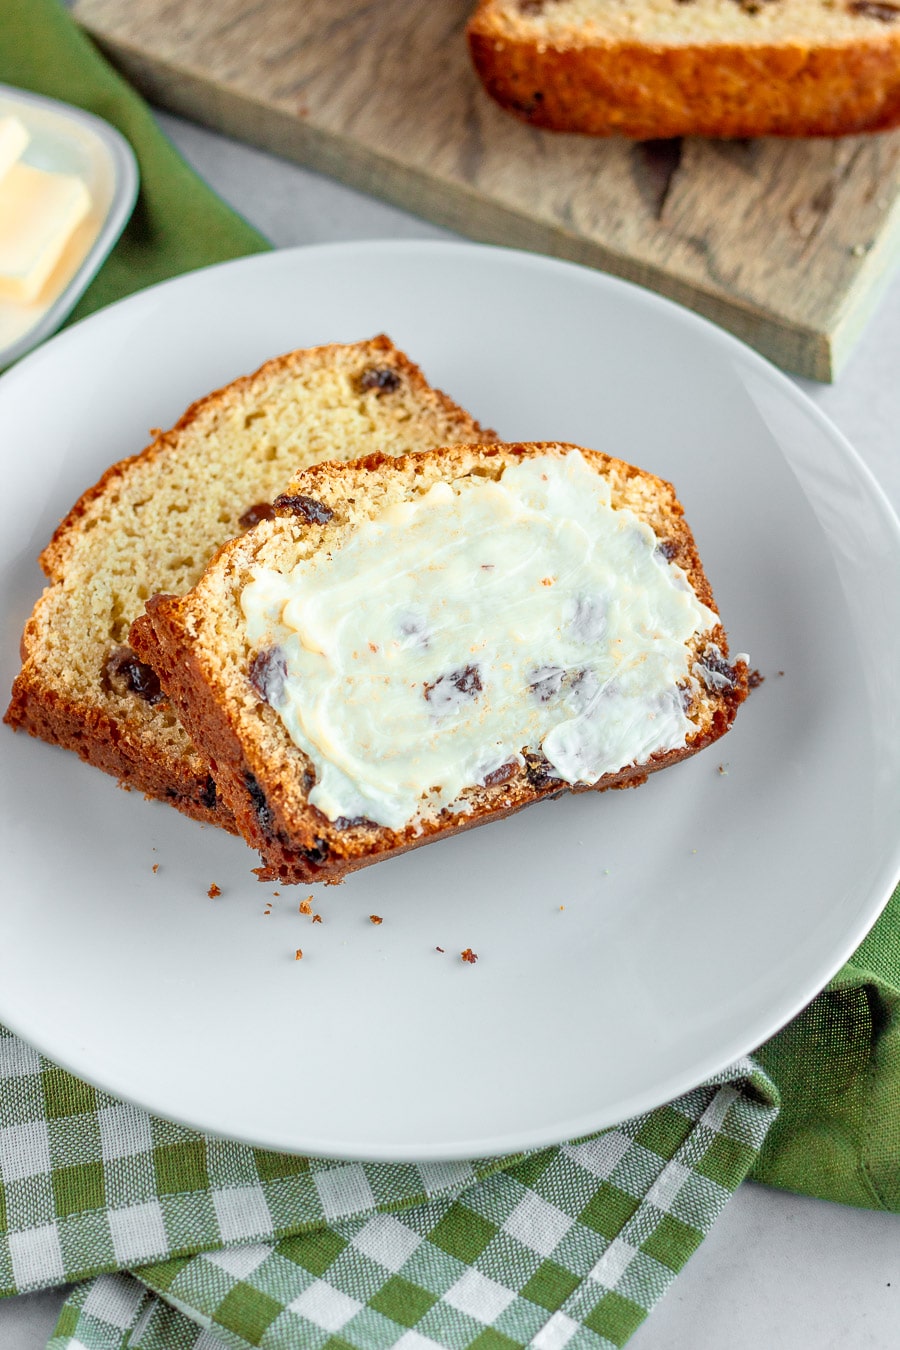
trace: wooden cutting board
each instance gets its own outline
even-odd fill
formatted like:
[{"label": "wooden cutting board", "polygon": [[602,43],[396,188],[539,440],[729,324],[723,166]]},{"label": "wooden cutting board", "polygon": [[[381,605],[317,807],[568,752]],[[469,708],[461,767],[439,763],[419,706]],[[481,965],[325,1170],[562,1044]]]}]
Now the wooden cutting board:
[{"label": "wooden cutting board", "polygon": [[785,369],[821,380],[832,380],[849,354],[900,251],[900,133],[826,141],[700,141],[632,143],[553,134],[521,125],[486,98],[469,63],[463,28],[475,0],[103,0],[77,0],[75,15],[128,78],[156,104],[337,178],[476,239],[552,254],[626,277],[683,303],[733,331]]}]

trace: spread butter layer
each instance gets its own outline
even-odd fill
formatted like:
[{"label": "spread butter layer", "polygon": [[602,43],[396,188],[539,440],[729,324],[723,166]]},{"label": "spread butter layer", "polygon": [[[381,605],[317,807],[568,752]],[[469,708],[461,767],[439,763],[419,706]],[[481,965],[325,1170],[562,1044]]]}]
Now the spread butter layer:
[{"label": "spread butter layer", "polygon": [[258,565],[240,597],[251,644],[276,674],[265,690],[292,739],[313,761],[317,779],[308,799],[331,820],[361,817],[394,830],[448,807],[467,809],[459,794],[531,752],[542,750],[554,775],[569,784],[591,784],[603,775],[684,745],[692,728],[684,713],[681,689],[688,677],[690,639],[718,623],[717,615],[696,598],[682,569],[666,560],[652,529],[631,511],[610,506],[610,486],[574,449],[564,457],[536,456],[507,466],[499,480],[473,476],[437,483],[415,499],[396,503],[351,529],[340,546],[317,552],[286,574]]}]

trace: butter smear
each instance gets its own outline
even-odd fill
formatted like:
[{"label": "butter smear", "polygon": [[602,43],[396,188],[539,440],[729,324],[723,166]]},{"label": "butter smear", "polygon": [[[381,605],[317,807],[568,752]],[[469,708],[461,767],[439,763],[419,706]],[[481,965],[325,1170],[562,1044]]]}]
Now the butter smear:
[{"label": "butter smear", "polygon": [[666,560],[654,531],[630,510],[611,507],[609,485],[574,449],[564,457],[536,456],[506,467],[499,480],[472,476],[435,484],[418,498],[389,506],[354,528],[338,548],[320,550],[286,574],[259,565],[240,596],[249,640],[256,651],[278,650],[282,672],[271,700],[294,743],[311,758],[317,777],[308,800],[330,819],[361,817],[395,830],[447,808],[466,809],[461,793],[540,749],[556,777],[570,785],[595,783],[603,775],[684,745],[692,729],[682,706],[694,636],[714,628],[719,617],[696,598],[682,569]]}]

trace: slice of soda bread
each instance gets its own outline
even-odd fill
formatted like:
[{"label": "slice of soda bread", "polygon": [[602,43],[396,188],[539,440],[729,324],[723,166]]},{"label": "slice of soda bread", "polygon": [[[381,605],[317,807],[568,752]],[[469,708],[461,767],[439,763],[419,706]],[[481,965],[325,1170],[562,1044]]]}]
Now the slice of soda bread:
[{"label": "slice of soda bread", "polygon": [[273,512],[272,503],[296,471],[321,459],[355,459],[376,449],[398,454],[487,435],[466,412],[428,384],[420,370],[383,335],[370,341],[296,351],[269,361],[261,369],[194,403],[171,430],[160,434],[142,453],[113,465],[67,514],[39,560],[50,581],[24,628],[21,668],[4,721],[66,748],[146,794],[169,801],[191,816],[235,828],[229,811],[219,799],[205,759],[192,744],[153,671],[129,646],[129,629],[155,591],[182,593],[198,581],[209,558],[224,542]]},{"label": "slice of soda bread", "polygon": [[900,123],[900,2],[894,0],[611,0],[480,0],[467,30],[475,67],[489,94],[504,107],[532,125],[557,130],[648,139],[695,135],[722,137],[841,135],[889,129]]},{"label": "slice of soda bread", "polygon": [[243,835],[262,855],[261,878],[285,882],[338,881],[350,870],[512,812],[560,791],[633,786],[725,733],[747,691],[747,660],[729,661],[727,642],[690,532],[671,485],[607,455],[560,443],[455,446],[393,459],[378,454],[351,464],[325,463],[298,474],[279,503],[277,516],[223,547],[193,591],[182,597],[158,595],[149,600],[140,644],[204,754]]}]

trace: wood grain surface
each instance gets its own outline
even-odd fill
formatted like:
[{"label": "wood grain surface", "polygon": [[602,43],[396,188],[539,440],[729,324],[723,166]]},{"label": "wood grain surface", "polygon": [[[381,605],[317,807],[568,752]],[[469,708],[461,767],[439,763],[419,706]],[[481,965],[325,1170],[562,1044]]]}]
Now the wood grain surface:
[{"label": "wood grain surface", "polygon": [[787,370],[822,380],[833,380],[879,296],[883,281],[900,254],[900,132],[838,140],[675,141],[634,143],[561,135],[520,125],[488,100],[470,66],[463,30],[474,0],[176,0],[77,0],[75,15],[121,70],[153,103],[318,170],[478,240],[516,246],[573,260],[628,278],[681,302],[728,328]]}]

